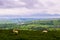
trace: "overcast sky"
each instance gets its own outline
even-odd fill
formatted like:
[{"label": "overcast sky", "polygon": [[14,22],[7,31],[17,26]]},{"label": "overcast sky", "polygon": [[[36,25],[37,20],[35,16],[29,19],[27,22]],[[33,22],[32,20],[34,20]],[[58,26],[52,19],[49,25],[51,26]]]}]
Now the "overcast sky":
[{"label": "overcast sky", "polygon": [[38,13],[42,13],[45,14],[43,13],[54,14],[60,14],[60,0],[0,0],[0,15],[30,15]]}]

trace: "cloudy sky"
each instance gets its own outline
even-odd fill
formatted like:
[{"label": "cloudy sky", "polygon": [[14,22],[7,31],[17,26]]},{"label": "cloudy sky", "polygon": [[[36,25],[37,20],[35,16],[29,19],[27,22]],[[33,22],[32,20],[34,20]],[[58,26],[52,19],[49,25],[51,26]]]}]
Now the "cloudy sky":
[{"label": "cloudy sky", "polygon": [[52,14],[60,14],[60,0],[0,0],[0,15],[29,15],[38,14],[36,13],[43,14],[41,13],[45,14],[43,13]]}]

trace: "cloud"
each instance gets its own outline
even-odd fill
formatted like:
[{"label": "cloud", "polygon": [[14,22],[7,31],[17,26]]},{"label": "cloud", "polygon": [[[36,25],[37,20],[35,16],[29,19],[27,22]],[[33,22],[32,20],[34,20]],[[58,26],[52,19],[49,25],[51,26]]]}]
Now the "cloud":
[{"label": "cloud", "polygon": [[32,11],[26,8],[14,8],[10,9],[6,8],[8,9],[0,9],[0,15],[24,15],[22,14],[26,15],[24,14],[28,13]]},{"label": "cloud", "polygon": [[31,15],[37,13],[42,13],[55,14],[60,14],[60,0],[0,0],[0,15]]},{"label": "cloud", "polygon": [[26,5],[26,3],[19,0],[0,0],[0,8],[17,8],[15,7],[19,8],[17,7],[22,7]]},{"label": "cloud", "polygon": [[[46,11],[46,12],[52,14],[56,14],[54,13],[60,14],[60,0],[38,0],[38,4],[42,4],[43,6],[42,5],[43,11]],[[40,8],[40,7],[39,6],[39,8]],[[44,9],[45,9],[46,10],[44,10]]]}]

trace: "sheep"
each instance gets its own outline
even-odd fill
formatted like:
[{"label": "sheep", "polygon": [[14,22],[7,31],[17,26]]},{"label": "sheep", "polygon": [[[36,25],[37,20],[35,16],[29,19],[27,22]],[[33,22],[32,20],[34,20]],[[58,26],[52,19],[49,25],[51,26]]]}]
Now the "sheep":
[{"label": "sheep", "polygon": [[13,33],[18,34],[18,30],[14,29],[13,28]]},{"label": "sheep", "polygon": [[42,32],[47,33],[48,31],[47,30],[43,30]]}]

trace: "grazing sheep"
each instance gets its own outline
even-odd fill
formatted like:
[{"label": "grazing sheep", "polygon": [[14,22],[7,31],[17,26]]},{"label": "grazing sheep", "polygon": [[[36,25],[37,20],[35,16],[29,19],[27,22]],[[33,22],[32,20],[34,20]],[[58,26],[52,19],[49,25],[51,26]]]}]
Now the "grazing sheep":
[{"label": "grazing sheep", "polygon": [[18,30],[14,29],[13,28],[13,33],[18,34]]},{"label": "grazing sheep", "polygon": [[48,31],[47,30],[43,30],[42,32],[47,33]]}]

